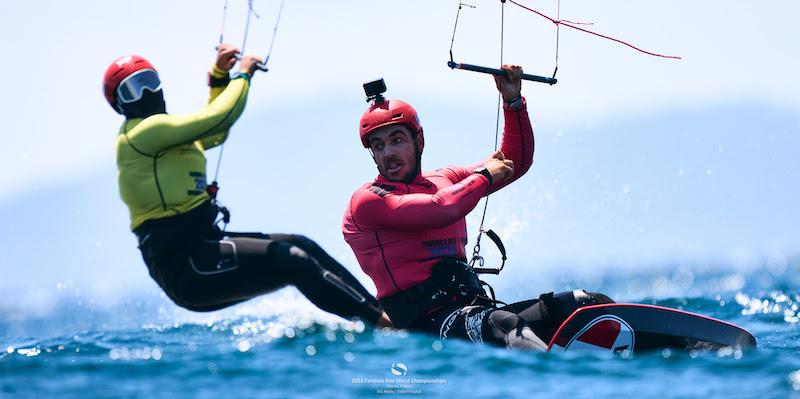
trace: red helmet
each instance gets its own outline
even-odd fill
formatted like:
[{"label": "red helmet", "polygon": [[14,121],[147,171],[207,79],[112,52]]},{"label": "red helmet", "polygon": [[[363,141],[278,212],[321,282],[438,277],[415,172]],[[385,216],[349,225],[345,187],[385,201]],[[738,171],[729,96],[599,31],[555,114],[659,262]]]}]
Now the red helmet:
[{"label": "red helmet", "polygon": [[128,55],[119,58],[112,63],[106,70],[103,80],[103,89],[105,97],[110,105],[118,112],[123,113],[118,105],[119,101],[118,93],[118,89],[121,83],[127,78],[137,72],[145,70],[151,70],[155,78],[151,76],[142,76],[138,84],[142,86],[139,89],[138,96],[141,97],[141,90],[146,88],[152,91],[156,91],[160,89],[160,84],[154,67],[148,60],[136,55]]},{"label": "red helmet", "polygon": [[394,99],[373,103],[362,116],[360,120],[359,129],[360,136],[362,143],[365,148],[369,148],[367,137],[374,130],[381,127],[394,124],[404,124],[414,132],[421,136],[423,132],[416,110],[409,104],[401,100]]}]

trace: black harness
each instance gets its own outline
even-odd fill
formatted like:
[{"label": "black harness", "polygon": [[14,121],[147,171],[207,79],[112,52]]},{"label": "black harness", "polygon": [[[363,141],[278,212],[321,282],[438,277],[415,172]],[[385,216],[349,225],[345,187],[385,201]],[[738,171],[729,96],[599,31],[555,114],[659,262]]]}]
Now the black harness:
[{"label": "black harness", "polygon": [[[503,267],[507,258],[505,248],[498,235],[491,230],[487,230],[485,234],[497,245],[502,257],[502,262],[498,268],[484,268],[484,259],[479,255],[480,247],[478,242],[472,260],[467,264],[466,259],[450,258],[445,258],[432,267],[432,275],[428,280],[388,297],[379,300],[397,328],[410,328],[425,329],[430,321],[432,315],[443,309],[460,306],[479,305],[495,307],[499,303],[504,303],[495,299],[494,291],[489,284],[479,279],[478,274],[499,274]],[[483,287],[489,288],[490,295],[487,294]]]},{"label": "black harness", "polygon": [[445,258],[432,268],[432,275],[428,280],[390,296],[380,299],[380,302],[396,327],[401,328],[417,328],[424,329],[429,321],[429,316],[440,310],[454,306],[465,306],[478,303],[488,304],[493,301],[488,298],[476,273],[463,259]]}]

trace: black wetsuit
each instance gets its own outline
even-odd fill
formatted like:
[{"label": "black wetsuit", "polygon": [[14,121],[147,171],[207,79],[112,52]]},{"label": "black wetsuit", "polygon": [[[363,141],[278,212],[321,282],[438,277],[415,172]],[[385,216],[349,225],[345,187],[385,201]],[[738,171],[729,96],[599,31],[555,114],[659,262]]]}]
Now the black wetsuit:
[{"label": "black wetsuit", "polygon": [[219,210],[209,201],[186,213],[161,219],[148,220],[134,231],[139,241],[139,247],[152,277],[176,304],[193,311],[214,311],[278,289],[287,285],[294,285],[319,308],[346,318],[358,317],[368,322],[376,322],[382,313],[381,305],[347,270],[310,239],[301,235],[222,232],[214,223]]},{"label": "black wetsuit", "polygon": [[475,274],[462,259],[446,259],[434,266],[432,277],[423,283],[380,300],[387,312],[397,327],[420,330],[434,333],[442,339],[459,338],[505,346],[511,348],[544,350],[560,325],[574,311],[583,306],[614,302],[607,296],[600,293],[591,293],[581,290],[556,294],[551,293],[543,294],[539,298],[497,307],[496,302],[489,299]]}]

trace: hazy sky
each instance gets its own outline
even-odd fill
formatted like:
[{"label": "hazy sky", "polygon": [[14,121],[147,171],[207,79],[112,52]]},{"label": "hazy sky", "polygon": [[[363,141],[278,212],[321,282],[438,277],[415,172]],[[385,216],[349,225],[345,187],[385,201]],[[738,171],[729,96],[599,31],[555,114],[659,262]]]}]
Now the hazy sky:
[{"label": "hazy sky", "polygon": [[[677,259],[773,259],[779,264],[798,249],[798,148],[800,132],[800,58],[797,53],[799,3],[791,1],[674,1],[564,0],[561,18],[595,23],[590,29],[619,37],[647,49],[682,56],[681,62],[650,57],[617,44],[562,27],[558,82],[554,87],[527,82],[523,88],[537,130],[536,162],[530,174],[493,198],[488,218],[505,234],[519,265],[590,264],[601,262],[667,262]],[[225,1],[180,1],[48,1],[7,3],[0,18],[3,60],[0,67],[7,95],[2,98],[6,150],[0,164],[0,217],[9,223],[0,236],[7,245],[0,263],[18,287],[85,278],[151,285],[127,226],[127,212],[117,194],[113,139],[122,120],[105,102],[101,89],[102,74],[111,60],[132,52],[149,58],[160,71],[170,113],[194,112],[206,103],[205,75],[213,60]],[[392,96],[415,104],[426,130],[425,168],[472,162],[492,151],[496,92],[490,77],[445,67],[457,4],[453,1],[287,1],[269,72],[255,76],[248,104],[227,145],[222,170],[223,201],[234,209],[233,229],[302,232],[314,237],[355,270],[354,258],[340,235],[341,214],[354,188],[375,176],[374,165],[358,143],[356,123],[365,106],[361,83],[383,76]],[[520,64],[530,73],[550,75],[554,66],[555,27],[549,22],[507,3],[506,7],[505,60]],[[463,9],[454,50],[459,61],[495,66],[499,63],[499,1],[471,0],[476,9]],[[254,1],[261,18],[253,20],[247,51],[266,52],[279,1]],[[225,41],[241,44],[246,1],[230,0]],[[556,1],[522,1],[554,16]],[[209,175],[216,163],[216,153],[210,153]]]},{"label": "hazy sky", "polygon": [[[119,118],[99,96],[102,74],[109,62],[121,54],[136,53],[146,56],[160,69],[171,113],[193,111],[205,102],[204,74],[213,60],[213,47],[219,38],[223,1],[195,1],[63,1],[9,2],[0,18],[5,39],[2,48],[7,60],[0,68],[9,79],[4,84],[9,95],[2,99],[10,150],[3,160],[3,184],[2,202],[29,189],[30,185],[72,178],[108,165],[114,154],[109,148]],[[591,29],[614,35],[651,50],[683,56],[683,61],[664,60],[643,55],[614,43],[562,28],[558,86],[527,85],[525,91],[540,119],[562,123],[629,115],[634,112],[674,105],[692,107],[731,101],[758,101],[797,109],[800,105],[800,85],[796,76],[800,63],[793,40],[800,36],[795,20],[800,4],[790,1],[747,2],[713,1],[651,1],[647,2],[567,0],[562,2],[562,18],[596,23]],[[278,106],[307,107],[316,100],[338,105],[361,98],[361,83],[374,77],[385,76],[391,95],[445,105],[469,112],[491,108],[494,89],[484,76],[449,69],[445,66],[457,1],[287,1],[271,64],[274,73],[257,77],[245,118],[255,118]],[[551,74],[554,64],[555,29],[549,22],[508,3],[506,7],[506,60],[522,64],[530,73]],[[499,44],[499,1],[474,0],[475,9],[464,9],[454,52],[464,62],[497,65]],[[261,18],[253,20],[248,49],[265,53],[279,1],[254,1]],[[225,34],[227,41],[241,44],[246,0],[230,2]],[[321,125],[303,127],[305,131],[345,132],[353,126],[330,126],[321,121]],[[525,1],[529,5],[554,15],[556,1]],[[352,106],[341,110],[357,118],[361,108]],[[437,115],[435,109],[421,111],[427,122]]]}]

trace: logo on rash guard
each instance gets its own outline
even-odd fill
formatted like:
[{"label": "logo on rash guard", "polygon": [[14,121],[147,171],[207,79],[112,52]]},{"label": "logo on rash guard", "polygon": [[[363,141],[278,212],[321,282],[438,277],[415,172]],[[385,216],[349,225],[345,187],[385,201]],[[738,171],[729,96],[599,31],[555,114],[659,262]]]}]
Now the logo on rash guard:
[{"label": "logo on rash guard", "polygon": [[393,186],[382,184],[377,183],[373,183],[372,188],[371,186],[369,190],[376,194],[382,198],[384,197],[391,192],[397,190],[397,188]]},{"label": "logo on rash guard", "polygon": [[187,195],[194,196],[199,195],[206,191],[207,185],[206,177],[204,173],[200,172],[189,172],[189,176],[194,180],[195,186],[195,190],[187,190]]},{"label": "logo on rash guard", "polygon": [[430,240],[421,242],[422,247],[428,251],[431,257],[439,257],[458,256],[458,252],[459,248],[464,246],[466,242],[466,237],[462,237],[461,239],[457,238],[453,238],[437,240]]}]

